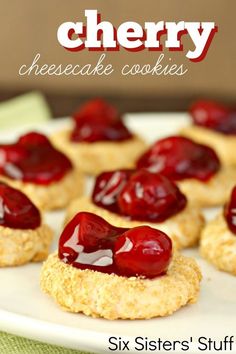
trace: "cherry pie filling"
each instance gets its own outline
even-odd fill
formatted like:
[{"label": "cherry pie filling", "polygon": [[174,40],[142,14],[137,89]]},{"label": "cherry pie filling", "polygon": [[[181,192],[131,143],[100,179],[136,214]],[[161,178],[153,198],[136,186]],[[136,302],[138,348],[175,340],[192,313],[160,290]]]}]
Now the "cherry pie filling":
[{"label": "cherry pie filling", "polygon": [[231,231],[236,235],[236,186],[235,186],[232,191],[231,195],[230,200],[225,206],[224,211],[224,216],[228,226]]},{"label": "cherry pie filling", "polygon": [[123,216],[131,220],[136,220],[154,222],[161,222],[176,214],[185,208],[187,202],[186,198],[181,192],[176,185],[163,175],[152,173],[144,169],[136,172],[128,170],[121,170],[103,173],[97,178],[92,196],[92,202],[98,206]]},{"label": "cherry pie filling", "polygon": [[72,165],[69,159],[63,154],[53,147],[47,137],[42,134],[32,132],[25,135],[21,136],[17,142],[13,144],[0,145],[0,174],[9,178],[41,185],[47,185],[60,180],[72,169]]},{"label": "cherry pie filling", "polygon": [[75,267],[83,270],[88,269],[105,273],[128,277],[139,276],[147,278],[153,278],[165,274],[172,257],[172,243],[169,237],[165,233],[147,226],[141,226],[130,229],[116,227],[111,225],[102,218],[94,214],[86,212],[79,213],[68,223],[60,237],[58,255],[60,260]]},{"label": "cherry pie filling", "polygon": [[35,229],[40,226],[41,222],[41,218],[39,210],[36,207],[30,200],[28,197],[21,192],[9,186],[2,182],[0,182],[0,226],[8,227],[14,229]]},{"label": "cherry pie filling", "polygon": [[130,139],[133,137],[131,133],[128,129],[124,124],[117,110],[111,105],[100,99],[95,99],[82,106],[80,110],[73,115],[75,125],[70,138],[74,142],[85,142],[92,143],[100,141],[122,141]]},{"label": "cherry pie filling", "polygon": [[236,135],[236,109],[230,109],[223,105],[213,101],[206,101],[202,100],[204,101],[199,101],[192,105],[189,112],[192,118],[193,123],[198,126],[201,126],[208,129],[214,130],[223,134],[228,135]]},{"label": "cherry pie filling", "polygon": [[165,138],[158,141],[146,152],[141,156],[137,162],[137,169],[145,168],[151,171],[151,172],[160,173],[166,176],[172,180],[179,181],[188,178],[192,178],[197,179],[203,182],[207,181],[219,171],[220,167],[220,162],[215,152],[210,147],[196,143],[187,138],[176,136]]}]

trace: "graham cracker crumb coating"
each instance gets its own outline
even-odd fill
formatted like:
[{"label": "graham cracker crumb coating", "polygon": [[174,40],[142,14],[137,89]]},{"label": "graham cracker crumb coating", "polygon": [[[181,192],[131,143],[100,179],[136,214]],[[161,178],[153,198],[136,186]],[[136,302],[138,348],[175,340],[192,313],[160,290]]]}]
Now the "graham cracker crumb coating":
[{"label": "graham cracker crumb coating", "polygon": [[203,230],[200,243],[200,250],[202,257],[207,260],[220,270],[236,275],[236,235],[232,233],[229,229],[227,224],[222,213],[213,220],[209,222]]},{"label": "graham cracker crumb coating", "polygon": [[1,175],[0,180],[5,182],[14,188],[18,189],[25,193],[39,209],[48,210],[59,209],[67,206],[69,202],[75,198],[80,196],[83,194],[84,184],[84,178],[82,174],[76,169],[71,172],[67,173],[60,181],[54,182],[48,185],[39,185],[31,183],[26,183],[22,181],[18,180],[14,180]]},{"label": "graham cracker crumb coating", "polygon": [[137,158],[146,150],[147,146],[143,139],[134,135],[133,138],[123,141],[118,142],[108,141],[104,141],[92,143],[82,142],[78,143],[70,141],[71,128],[56,133],[51,136],[51,140],[55,147],[67,155],[80,170],[87,174],[96,175],[107,170],[111,170],[127,168],[134,168]]},{"label": "graham cracker crumb coating", "polygon": [[170,315],[183,306],[196,302],[198,297],[201,278],[201,273],[198,266],[194,260],[177,254],[172,261],[166,275],[149,280],[136,277],[127,278],[112,274],[108,274],[90,270],[80,270],[59,260],[58,255],[55,253],[48,257],[47,261],[43,265],[41,273],[41,287],[44,292],[48,294],[66,311],[77,313],[81,312],[88,316],[97,317],[101,317],[109,320],[124,319],[149,319],[153,317],[164,316]]},{"label": "graham cracker crumb coating", "polygon": [[48,255],[49,250],[53,237],[53,232],[48,225],[43,224],[35,229],[30,229],[24,230],[8,228],[9,227],[0,226],[0,267],[12,266],[16,266],[24,264],[30,262],[30,261],[35,262],[42,261],[46,259]]},{"label": "graham cracker crumb coating", "polygon": [[65,223],[69,222],[78,212],[85,211],[99,215],[111,224],[115,226],[130,228],[142,225],[148,225],[154,228],[156,228],[166,233],[172,240],[176,248],[180,249],[193,246],[197,244],[200,237],[201,231],[204,225],[204,219],[199,209],[192,206],[187,206],[184,210],[161,223],[155,223],[127,220],[126,218],[99,207],[94,204],[88,197],[82,197],[73,201],[68,208]]}]

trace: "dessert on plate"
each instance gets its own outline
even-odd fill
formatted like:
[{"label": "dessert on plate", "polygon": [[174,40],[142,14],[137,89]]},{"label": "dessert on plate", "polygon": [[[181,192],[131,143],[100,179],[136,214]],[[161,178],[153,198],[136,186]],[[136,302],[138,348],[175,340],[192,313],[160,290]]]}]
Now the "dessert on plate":
[{"label": "dessert on plate", "polygon": [[73,125],[69,128],[55,133],[51,138],[56,147],[60,149],[70,157],[74,164],[87,174],[95,175],[109,169],[112,170],[122,168],[132,168],[137,158],[145,149],[146,145],[142,138],[130,132],[124,123],[118,111],[111,105],[100,99],[96,99],[90,101],[82,106],[79,111],[74,114],[71,122]]},{"label": "dessert on plate", "polygon": [[172,136],[160,140],[155,143],[142,155],[138,159],[136,165],[137,169],[145,168],[154,173],[161,173],[177,183],[180,189],[187,197],[190,203],[194,204],[200,207],[207,207],[221,205],[225,203],[230,194],[231,190],[235,183],[236,177],[236,167],[227,166],[223,166],[214,150],[208,146],[197,143],[187,138],[179,136]]},{"label": "dessert on plate", "polygon": [[148,225],[154,228],[161,230],[169,235],[177,248],[189,247],[194,245],[198,242],[204,221],[200,211],[197,207],[190,207],[185,196],[174,183],[164,176],[159,174],[155,174],[145,170],[141,170],[136,172],[132,170],[118,170],[101,173],[97,178],[91,197],[83,197],[75,199],[68,208],[66,218],[66,223],[70,220],[80,211],[85,211],[94,213],[102,217],[110,223],[118,227],[132,228],[141,225]]},{"label": "dessert on plate", "polygon": [[13,266],[21,265],[31,261],[35,262],[45,260],[53,237],[53,232],[47,225],[42,222],[40,212],[27,196],[20,191],[11,187],[0,181],[0,267]]},{"label": "dessert on plate", "polygon": [[0,144],[0,180],[4,181],[14,187],[21,190],[40,208],[49,210],[64,207],[74,198],[82,194],[83,188],[83,177],[78,169],[74,168],[69,158],[59,151],[54,148],[51,143],[45,135],[35,132],[31,132],[21,136],[15,143],[9,144]]},{"label": "dessert on plate", "polygon": [[228,202],[225,206],[223,211],[213,220],[207,223],[201,235],[200,248],[201,255],[220,270],[236,275],[236,187],[234,187],[230,198]]},{"label": "dessert on plate", "polygon": [[193,124],[186,127],[181,130],[180,134],[190,138],[198,142],[211,146],[217,153],[224,165],[236,165],[236,156],[234,152],[236,148],[236,111],[216,102],[210,101],[198,101],[191,107],[190,112]]},{"label": "dessert on plate", "polygon": [[80,212],[66,226],[60,237],[58,251],[50,255],[44,264],[41,273],[41,287],[43,291],[51,296],[64,310],[76,313],[81,312],[88,316],[105,318],[110,320],[121,319],[148,319],[153,317],[170,315],[181,307],[197,301],[200,285],[201,273],[195,260],[180,255],[172,252],[172,243],[169,237],[161,231],[147,226],[140,226],[129,229],[113,226],[97,215],[85,212]]}]

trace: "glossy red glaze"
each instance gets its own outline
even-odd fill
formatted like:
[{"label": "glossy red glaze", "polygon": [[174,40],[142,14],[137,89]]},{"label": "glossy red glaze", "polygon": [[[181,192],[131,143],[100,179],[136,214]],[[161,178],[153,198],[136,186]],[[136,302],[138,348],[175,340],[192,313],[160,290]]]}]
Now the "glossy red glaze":
[{"label": "glossy red glaze", "polygon": [[88,103],[81,107],[80,111],[76,112],[73,116],[75,122],[75,126],[72,132],[71,136],[71,140],[75,142],[89,142],[91,143],[99,141],[121,141],[126,140],[132,138],[132,135],[123,123],[120,116],[115,108],[111,105],[102,100],[98,99],[87,102]]},{"label": "glossy red glaze", "polygon": [[23,180],[21,181],[37,184],[47,185],[60,180],[72,169],[72,165],[69,159],[63,154],[54,148],[46,136],[35,132],[31,132],[19,138],[17,142],[13,144],[4,145],[0,145],[0,174],[12,179]]},{"label": "glossy red glaze", "polygon": [[195,103],[191,106],[190,111],[192,118],[194,124],[210,129],[217,131],[224,134],[232,135],[236,134],[236,110],[229,109],[229,108],[223,105],[213,101],[206,101],[202,100]]},{"label": "glossy red glaze", "polygon": [[4,183],[0,182],[0,225],[3,226],[15,229],[34,229],[40,226],[41,222],[41,218],[39,210],[36,207],[30,200],[28,197],[21,192],[9,186]]},{"label": "glossy red glaze", "polygon": [[203,181],[207,181],[219,171],[220,167],[220,162],[215,152],[211,148],[204,145],[198,144],[186,138],[177,136],[172,136],[158,141],[146,152],[141,156],[137,162],[137,168],[146,168],[150,171],[157,173],[160,173],[174,180],[182,180],[188,178],[194,178]]},{"label": "glossy red glaze", "polygon": [[187,201],[186,197],[181,192],[177,186],[167,178],[160,174],[152,173],[146,170],[140,170],[131,176],[125,187],[122,190],[118,197],[118,203],[122,215],[125,215],[135,220],[157,222],[161,222],[176,214],[185,208]]},{"label": "glossy red glaze", "polygon": [[[146,226],[134,228],[130,234],[131,230],[112,226],[103,219],[97,215],[85,212],[80,212],[66,226],[59,240],[59,247],[58,256],[64,262],[80,269],[89,269],[111,274],[112,273],[128,277],[139,275],[149,278],[162,274],[165,272],[170,261],[172,245],[170,239],[163,233]],[[128,263],[125,267],[125,259],[129,259],[131,256],[133,260],[133,264]],[[139,262],[143,262],[143,264],[138,266]]]},{"label": "glossy red glaze", "polygon": [[144,276],[148,278],[152,278],[163,274],[166,272],[172,256],[172,243],[170,238],[165,233],[147,226],[139,226],[127,231],[117,238],[115,245],[114,254],[115,262],[121,274],[129,277],[135,275]]},{"label": "glossy red glaze", "polygon": [[122,190],[131,176],[133,172],[132,170],[118,170],[114,171],[110,171],[102,173],[96,178],[96,180],[92,196],[93,203],[108,210],[112,212],[119,213],[119,207],[117,203],[117,198],[119,194]]}]

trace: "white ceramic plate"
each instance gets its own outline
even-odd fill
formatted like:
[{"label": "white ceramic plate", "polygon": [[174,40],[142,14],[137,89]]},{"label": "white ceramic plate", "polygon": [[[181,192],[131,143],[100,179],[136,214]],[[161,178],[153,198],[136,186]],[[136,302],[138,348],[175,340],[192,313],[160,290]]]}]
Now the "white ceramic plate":
[{"label": "white ceramic plate", "polygon": [[[39,275],[41,264],[29,264],[21,267],[0,269],[0,330],[7,331],[19,335],[71,348],[103,353],[109,351],[109,336],[130,340],[130,352],[139,352],[135,350],[135,338],[140,337],[157,340],[160,338],[172,342],[176,340],[192,340],[188,353],[202,353],[198,348],[198,339],[202,336],[216,340],[219,346],[225,336],[235,335],[236,323],[236,278],[227,274],[218,271],[201,259],[197,250],[189,250],[184,253],[195,257],[201,266],[204,276],[200,298],[197,304],[183,308],[170,317],[160,318],[144,321],[110,321],[99,319],[94,319],[78,314],[72,314],[64,312],[48,297],[41,292],[39,285]],[[152,141],[159,137],[177,133],[178,129],[187,123],[187,116],[183,114],[135,114],[127,116],[127,124],[138,133],[142,134],[147,140]],[[63,219],[63,212],[55,212],[46,214],[46,219],[55,230],[55,242],[51,249],[56,249]],[[67,120],[63,119],[45,125],[35,126],[39,130],[49,133],[68,124]],[[1,132],[0,137],[1,142],[14,139],[21,133],[29,128],[24,127],[10,132]],[[178,344],[174,353],[182,353]],[[207,213],[210,218],[216,212],[213,210]],[[159,353],[167,353],[165,350],[155,350]],[[203,353],[214,352],[206,349]],[[231,353],[236,353],[235,348]]]}]

